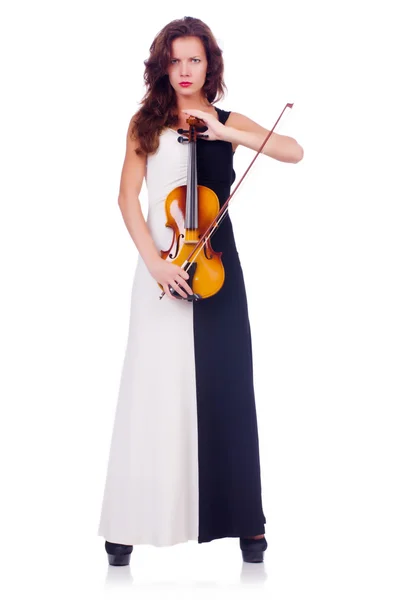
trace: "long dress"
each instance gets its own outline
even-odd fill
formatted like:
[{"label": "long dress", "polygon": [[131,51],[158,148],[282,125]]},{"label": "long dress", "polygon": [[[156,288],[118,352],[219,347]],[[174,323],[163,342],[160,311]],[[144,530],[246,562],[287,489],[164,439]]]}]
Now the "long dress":
[{"label": "long dress", "polygon": [[[258,432],[254,390],[250,324],[243,274],[235,242],[231,220],[228,214],[210,240],[213,250],[223,252],[222,259],[225,270],[225,281],[220,291],[213,296],[196,302],[172,299],[166,296],[159,300],[161,290],[139,255],[132,287],[129,330],[114,421],[98,534],[110,542],[129,545],[148,544],[156,546],[169,546],[191,540],[201,543],[224,537],[254,536],[265,532],[266,519],[263,512]],[[165,199],[173,188],[187,184],[188,145],[177,142],[179,133],[167,127],[160,135],[160,144],[156,153],[148,156],[145,176],[148,193],[148,227],[158,250],[170,248],[173,232],[165,226]],[[228,142],[197,139],[197,183],[214,189],[222,206],[228,197],[235,178],[232,145]],[[224,124],[231,112],[216,108],[219,120]]]}]

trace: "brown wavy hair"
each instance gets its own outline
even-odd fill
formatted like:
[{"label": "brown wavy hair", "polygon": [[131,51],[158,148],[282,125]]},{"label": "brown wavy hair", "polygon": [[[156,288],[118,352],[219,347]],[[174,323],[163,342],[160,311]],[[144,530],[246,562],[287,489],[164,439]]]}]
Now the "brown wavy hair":
[{"label": "brown wavy hair", "polygon": [[204,22],[197,18],[186,16],[181,19],[174,20],[167,24],[156,36],[150,47],[150,57],[144,61],[145,68],[144,80],[147,90],[141,102],[141,106],[131,121],[130,133],[131,139],[136,139],[140,146],[134,150],[138,155],[154,153],[159,148],[159,135],[164,127],[174,127],[178,122],[177,103],[175,91],[169,82],[167,70],[171,56],[171,45],[173,40],[180,37],[195,36],[201,39],[205,49],[207,61],[207,75],[202,91],[211,104],[223,98],[227,89],[223,79],[224,67],[222,52],[211,30]]}]

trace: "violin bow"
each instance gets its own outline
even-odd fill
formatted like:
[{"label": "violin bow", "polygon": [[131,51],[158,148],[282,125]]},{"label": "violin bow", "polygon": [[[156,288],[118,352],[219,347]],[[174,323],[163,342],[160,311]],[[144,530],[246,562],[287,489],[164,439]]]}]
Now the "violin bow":
[{"label": "violin bow", "polygon": [[[267,135],[264,141],[238,183],[235,187],[230,195],[223,205],[214,219],[195,246],[193,247],[192,251],[181,266],[182,269],[188,262],[188,266],[184,271],[188,272],[192,264],[204,247],[207,241],[217,229],[224,218],[228,209],[230,201],[246,176],[248,172],[266,144],[287,108],[292,108],[294,103],[287,103],[274,124],[272,128]],[[160,296],[160,300],[165,294],[164,290]]]}]

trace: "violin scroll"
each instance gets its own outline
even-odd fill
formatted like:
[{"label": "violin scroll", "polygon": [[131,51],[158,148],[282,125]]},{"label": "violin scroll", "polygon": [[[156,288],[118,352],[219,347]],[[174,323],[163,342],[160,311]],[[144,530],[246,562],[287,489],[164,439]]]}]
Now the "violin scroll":
[{"label": "violin scroll", "polygon": [[[186,121],[190,126],[188,130],[184,130],[183,128],[178,129],[177,132],[182,135],[178,137],[178,142],[182,143],[186,142],[195,142],[199,138],[206,138],[210,137],[201,133],[209,129],[205,124],[205,123],[202,119],[195,117],[191,116],[186,119]],[[183,135],[187,135],[187,138],[182,137]]]}]

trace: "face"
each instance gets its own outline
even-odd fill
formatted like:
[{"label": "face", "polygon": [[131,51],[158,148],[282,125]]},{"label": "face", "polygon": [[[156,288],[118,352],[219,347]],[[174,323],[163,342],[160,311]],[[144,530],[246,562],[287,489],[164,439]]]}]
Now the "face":
[{"label": "face", "polygon": [[[175,39],[172,42],[170,63],[167,71],[171,85],[179,96],[194,96],[201,93],[200,91],[205,82],[207,69],[207,62],[204,45],[199,37],[188,36]],[[179,84],[182,82],[191,82],[191,85],[184,87]]]}]

